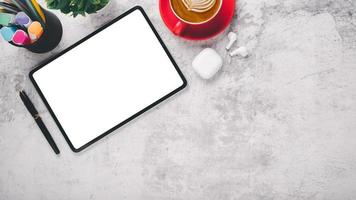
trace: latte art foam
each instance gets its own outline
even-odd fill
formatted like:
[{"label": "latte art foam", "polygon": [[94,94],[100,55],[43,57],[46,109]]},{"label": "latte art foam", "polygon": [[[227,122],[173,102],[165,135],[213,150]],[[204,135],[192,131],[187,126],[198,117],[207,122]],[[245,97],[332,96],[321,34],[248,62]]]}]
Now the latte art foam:
[{"label": "latte art foam", "polygon": [[180,18],[189,23],[200,23],[205,22],[213,18],[219,11],[223,0],[169,0],[171,4],[171,6],[175,14]]},{"label": "latte art foam", "polygon": [[210,10],[215,4],[216,2],[216,0],[181,0],[185,6],[189,11],[200,12],[206,12]]}]

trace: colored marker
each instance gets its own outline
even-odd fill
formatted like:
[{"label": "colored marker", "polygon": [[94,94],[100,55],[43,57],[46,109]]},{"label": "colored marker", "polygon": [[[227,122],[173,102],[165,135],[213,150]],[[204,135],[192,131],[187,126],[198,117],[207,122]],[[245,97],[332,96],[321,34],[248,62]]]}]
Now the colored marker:
[{"label": "colored marker", "polygon": [[18,28],[12,27],[2,27],[0,30],[0,32],[2,36],[4,39],[5,40],[9,42],[12,41],[14,35],[17,29]]},{"label": "colored marker", "polygon": [[22,46],[30,43],[30,39],[26,32],[22,30],[16,30],[16,31],[12,39],[12,42],[18,45],[21,45]]},{"label": "colored marker", "polygon": [[36,9],[34,5],[31,0],[22,0],[26,5],[27,6],[29,11],[31,12],[31,16],[30,16],[32,20],[37,21],[38,21],[42,24],[44,24],[44,22],[39,14]]},{"label": "colored marker", "polygon": [[4,8],[5,9],[9,9],[16,12],[16,13],[21,11],[20,10],[20,9],[15,6],[12,4],[11,4],[4,2],[0,2],[0,7]]},{"label": "colored marker", "polygon": [[38,40],[41,36],[43,32],[43,29],[41,25],[38,21],[33,21],[35,22],[32,22],[28,28],[28,33],[32,43],[33,42],[34,42]]},{"label": "colored marker", "polygon": [[11,7],[2,6],[1,2],[2,3],[1,1],[0,3],[0,13],[8,13],[16,15],[15,14],[19,11],[17,11]]},{"label": "colored marker", "polygon": [[29,10],[28,10],[26,5],[23,5],[25,4],[21,1],[23,0],[11,0],[11,4],[15,5],[16,7],[28,14],[29,12],[30,14]]},{"label": "colored marker", "polygon": [[14,15],[13,14],[5,13],[0,13],[0,25],[6,26],[10,25],[8,24],[13,22]]},{"label": "colored marker", "polygon": [[27,28],[32,22],[31,20],[26,13],[22,12],[18,12],[15,17],[15,23],[19,25],[25,26]]},{"label": "colored marker", "polygon": [[0,7],[0,13],[5,13],[12,14],[16,14],[16,12],[10,11],[12,10],[4,9]]}]

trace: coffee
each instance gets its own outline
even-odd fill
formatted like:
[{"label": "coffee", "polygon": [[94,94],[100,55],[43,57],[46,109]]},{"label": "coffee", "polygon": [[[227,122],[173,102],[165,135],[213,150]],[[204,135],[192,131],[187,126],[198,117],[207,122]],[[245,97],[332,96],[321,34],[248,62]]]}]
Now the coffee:
[{"label": "coffee", "polygon": [[182,19],[188,22],[195,23],[201,23],[206,21],[210,19],[219,11],[221,2],[223,0],[170,0],[172,8],[176,14],[177,15]]}]

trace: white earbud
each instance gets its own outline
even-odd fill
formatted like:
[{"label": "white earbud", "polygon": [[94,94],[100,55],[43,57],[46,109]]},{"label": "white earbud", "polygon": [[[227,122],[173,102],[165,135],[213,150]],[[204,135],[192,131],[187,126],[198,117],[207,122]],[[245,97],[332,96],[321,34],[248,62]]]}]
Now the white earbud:
[{"label": "white earbud", "polygon": [[231,52],[230,54],[231,58],[232,56],[236,56],[236,55],[244,58],[248,57],[249,53],[246,47],[242,46],[244,47],[240,47]]},{"label": "white earbud", "polygon": [[228,35],[229,42],[227,46],[226,45],[226,50],[229,50],[236,41],[237,40],[237,36],[234,32],[230,32]]}]

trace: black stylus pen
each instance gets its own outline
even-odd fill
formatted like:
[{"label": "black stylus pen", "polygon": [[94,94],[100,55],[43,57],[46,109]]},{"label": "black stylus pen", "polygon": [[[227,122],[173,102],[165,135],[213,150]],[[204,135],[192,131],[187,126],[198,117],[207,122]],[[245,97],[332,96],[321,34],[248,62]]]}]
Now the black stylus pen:
[{"label": "black stylus pen", "polygon": [[19,94],[25,106],[30,113],[41,130],[43,134],[52,148],[56,154],[59,154],[60,152],[57,146],[47,128],[43,122],[32,102],[31,102],[29,98],[24,91],[20,91]]}]

